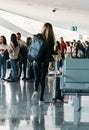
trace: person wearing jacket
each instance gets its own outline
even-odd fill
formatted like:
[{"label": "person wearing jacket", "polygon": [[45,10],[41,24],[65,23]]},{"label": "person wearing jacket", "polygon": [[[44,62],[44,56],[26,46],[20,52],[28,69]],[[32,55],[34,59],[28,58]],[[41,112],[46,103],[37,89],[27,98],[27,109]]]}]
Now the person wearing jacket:
[{"label": "person wearing jacket", "polygon": [[54,52],[55,37],[54,34],[52,25],[49,23],[45,23],[42,28],[41,33],[42,37],[46,40],[47,44],[45,55],[43,61],[35,61],[34,59],[33,63],[34,77],[34,91],[32,96],[31,99],[32,102],[36,102],[37,100],[38,92],[39,84],[41,88],[40,89],[40,97],[39,101],[42,102],[44,102],[44,98],[45,84],[46,75],[48,72],[48,68],[51,57]]},{"label": "person wearing jacket", "polygon": [[17,68],[17,64],[18,58],[20,47],[18,43],[16,38],[16,34],[12,33],[14,34],[11,34],[11,39],[8,49],[10,60],[11,66],[10,79],[7,79],[7,81],[12,82],[14,82],[18,80]]},{"label": "person wearing jacket", "polygon": [[26,79],[26,74],[27,60],[27,52],[28,52],[26,43],[21,39],[21,33],[18,32],[16,35],[17,40],[20,47],[19,60],[19,67],[18,74],[18,78],[19,80],[23,71],[23,75],[22,80],[26,80],[27,78]]}]

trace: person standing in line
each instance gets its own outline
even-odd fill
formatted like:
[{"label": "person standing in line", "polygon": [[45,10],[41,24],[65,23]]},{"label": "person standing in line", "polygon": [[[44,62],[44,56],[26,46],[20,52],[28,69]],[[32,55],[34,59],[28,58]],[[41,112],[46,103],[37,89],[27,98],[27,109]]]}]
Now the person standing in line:
[{"label": "person standing in line", "polygon": [[62,53],[61,52],[63,60],[65,57],[66,52],[67,48],[66,47],[66,43],[64,41],[63,37],[60,37],[60,42]]},{"label": "person standing in line", "polygon": [[71,49],[72,45],[71,47],[71,42],[67,41],[66,42],[66,53],[65,57],[67,57],[71,58],[72,48]]},{"label": "person standing in line", "polygon": [[7,44],[6,37],[4,36],[0,36],[0,77],[3,81],[5,79],[6,73],[6,64],[5,53],[7,49]]},{"label": "person standing in line", "polygon": [[60,67],[62,67],[60,62],[62,58],[61,55],[61,47],[59,41],[57,41],[56,44],[55,48],[57,49],[55,49],[57,53],[57,60],[55,56],[55,58],[57,61],[57,74],[61,74],[60,71]]},{"label": "person standing in line", "polygon": [[32,38],[31,37],[27,37],[26,43],[28,48],[29,48],[32,42]]},{"label": "person standing in line", "polygon": [[8,82],[13,82],[18,81],[17,68],[18,57],[19,53],[20,47],[18,43],[16,38],[16,34],[12,33],[14,34],[11,34],[11,38],[10,43],[8,49],[10,60],[11,66],[10,79],[7,79]]},{"label": "person standing in line", "polygon": [[[61,56],[62,58],[60,62],[61,66],[63,66],[63,61],[64,61],[67,48],[66,47],[66,43],[64,41],[63,37],[60,37],[60,43],[61,49],[62,53],[61,51]],[[61,69],[61,68],[60,67],[60,69]]]},{"label": "person standing in line", "polygon": [[18,32],[16,35],[18,43],[19,43],[20,47],[19,60],[19,66],[18,79],[20,79],[22,71],[23,69],[23,75],[22,80],[26,80],[26,74],[27,60],[27,52],[28,52],[26,43],[21,39],[21,33]]},{"label": "person standing in line", "polygon": [[[33,68],[33,61],[31,59],[27,58],[27,67],[26,72],[27,78],[25,79],[33,81],[34,77]],[[32,42],[32,38],[30,37],[28,37],[26,42],[28,50],[29,50],[30,47]]]},{"label": "person standing in line", "polygon": [[32,102],[36,102],[37,100],[38,93],[39,83],[41,88],[40,89],[40,103],[45,101],[44,99],[45,83],[46,75],[48,72],[48,68],[50,60],[52,56],[53,53],[54,55],[54,45],[56,41],[55,38],[52,25],[49,23],[45,23],[42,28],[41,33],[42,37],[46,40],[47,44],[47,45],[46,49],[47,47],[45,54],[44,59],[41,63],[41,61],[35,61],[34,59],[33,63],[34,77],[34,91],[32,96],[31,99]]}]

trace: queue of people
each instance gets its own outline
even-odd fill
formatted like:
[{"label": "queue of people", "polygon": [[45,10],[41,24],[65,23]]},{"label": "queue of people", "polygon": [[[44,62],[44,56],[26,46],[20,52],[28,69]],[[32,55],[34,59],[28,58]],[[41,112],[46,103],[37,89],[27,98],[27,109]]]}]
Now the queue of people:
[{"label": "queue of people", "polygon": [[65,58],[89,58],[89,42],[88,41],[82,42],[80,40],[76,41],[75,38],[72,42],[70,41],[65,41],[65,43],[63,37],[60,37],[59,41],[56,42],[56,50],[58,55],[57,56],[57,60],[56,58],[57,62],[57,70],[59,74],[60,74],[62,66],[63,66],[63,62]]},{"label": "queue of people", "polygon": [[[14,34],[11,34],[10,38],[10,42],[11,43],[7,44],[7,41],[5,36],[0,36],[0,77],[1,79],[9,82],[13,82],[17,81],[22,77],[22,80],[29,80],[29,78],[28,74],[26,78],[27,68],[27,53],[29,48],[32,41],[32,38],[30,37],[27,38],[27,44],[25,41],[21,40],[21,33],[16,33],[18,34],[12,33]],[[11,70],[8,78],[6,80],[5,76],[6,78],[7,63],[8,63],[7,60],[11,60],[10,61]],[[23,70],[23,78],[21,75],[22,73]],[[8,55],[8,59],[7,57]]]},{"label": "queue of people", "polygon": [[[34,74],[31,74],[32,75],[34,75],[34,91],[31,99],[34,103],[37,100],[39,85],[41,85],[40,97],[40,101],[43,102],[44,100],[45,82],[46,76],[48,72],[49,67],[49,63],[55,62],[56,59],[57,61],[57,71],[60,72],[63,65],[63,62],[66,57],[73,58],[89,58],[89,44],[87,41],[83,43],[79,40],[78,41],[74,40],[72,42],[68,41],[65,42],[62,36],[57,42],[56,40],[53,29],[52,25],[49,23],[45,23],[43,26],[41,31],[40,34],[42,37],[46,42],[47,43],[46,50],[44,57],[42,61],[37,61],[33,59],[30,59],[27,57],[28,51],[32,43],[32,38],[30,37],[28,37],[26,42],[21,39],[21,33],[18,32],[17,34],[13,33],[10,38],[10,42],[7,46],[7,42],[5,36],[0,36],[0,76],[1,80],[5,80],[9,82],[16,82],[20,80],[22,76],[22,80],[29,80],[30,77],[31,70],[29,66],[32,66],[32,68],[34,72]],[[7,79],[5,78],[6,74],[6,70],[7,70],[6,66],[7,60],[6,55],[10,55],[9,56],[11,67],[10,73],[8,78]],[[22,71],[23,73],[23,78],[22,75]],[[55,58],[56,57],[58,58]],[[32,77],[33,79],[33,76]]]}]

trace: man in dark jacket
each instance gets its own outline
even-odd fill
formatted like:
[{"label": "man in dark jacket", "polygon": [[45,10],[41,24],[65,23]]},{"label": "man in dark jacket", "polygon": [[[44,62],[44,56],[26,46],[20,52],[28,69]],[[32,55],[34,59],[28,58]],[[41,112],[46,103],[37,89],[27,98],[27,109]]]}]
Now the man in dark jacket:
[{"label": "man in dark jacket", "polygon": [[19,59],[19,68],[18,75],[18,79],[20,79],[22,71],[23,68],[23,75],[22,80],[26,80],[26,73],[27,59],[27,52],[28,52],[26,43],[22,40],[21,39],[21,35],[22,34],[18,33],[17,33],[16,37],[17,35],[17,40],[20,46]]}]

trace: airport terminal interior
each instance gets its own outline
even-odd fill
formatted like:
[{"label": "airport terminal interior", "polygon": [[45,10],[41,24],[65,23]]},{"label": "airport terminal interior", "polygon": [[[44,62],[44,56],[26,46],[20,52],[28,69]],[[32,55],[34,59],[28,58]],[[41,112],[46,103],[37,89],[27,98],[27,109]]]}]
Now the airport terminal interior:
[{"label": "airport terminal interior", "polygon": [[82,109],[79,111],[74,111],[73,100],[71,99],[66,99],[66,101],[65,103],[57,102],[52,102],[53,81],[53,77],[49,77],[47,83],[46,82],[45,98],[46,102],[43,104],[39,104],[39,102],[38,102],[34,104],[31,102],[31,98],[33,90],[33,82],[26,81],[22,81],[22,80],[18,83],[9,83],[1,81],[0,84],[0,130],[43,130],[88,130],[89,128],[89,115],[88,110],[89,112],[89,106],[88,101],[89,103],[89,98],[83,97],[82,98]]},{"label": "airport terminal interior", "polygon": [[[48,22],[52,24],[56,40],[60,42],[60,36],[66,44],[66,51],[64,54],[65,58],[61,58],[62,62],[62,66],[58,66],[57,57],[54,56],[54,62],[49,63],[49,67],[45,82],[44,102],[39,102],[40,90],[41,86],[39,86],[37,101],[32,103],[32,95],[34,91],[34,80],[33,71],[27,71],[29,68],[29,62],[27,65],[26,72],[26,77],[23,78],[23,71],[21,74],[18,81],[14,82],[8,82],[8,77],[10,76],[11,68],[10,63],[8,59],[5,79],[0,76],[0,130],[89,130],[89,74],[88,76],[89,70],[89,60],[88,62],[89,54],[89,11],[89,0],[46,0],[45,1],[41,0],[0,0],[0,37],[5,36],[7,41],[8,47],[10,42],[10,37],[12,33],[17,34],[18,32],[21,33],[21,39],[25,42],[28,37],[33,38],[33,36],[40,32],[43,25]],[[75,49],[74,51],[68,48],[74,48],[81,44],[82,48],[79,54],[75,58]],[[0,67],[0,73],[4,73],[3,72]],[[29,73],[32,77],[28,77]],[[32,65],[30,63],[30,68]],[[1,56],[1,49],[0,54]],[[0,66],[1,67],[1,61]]]}]

